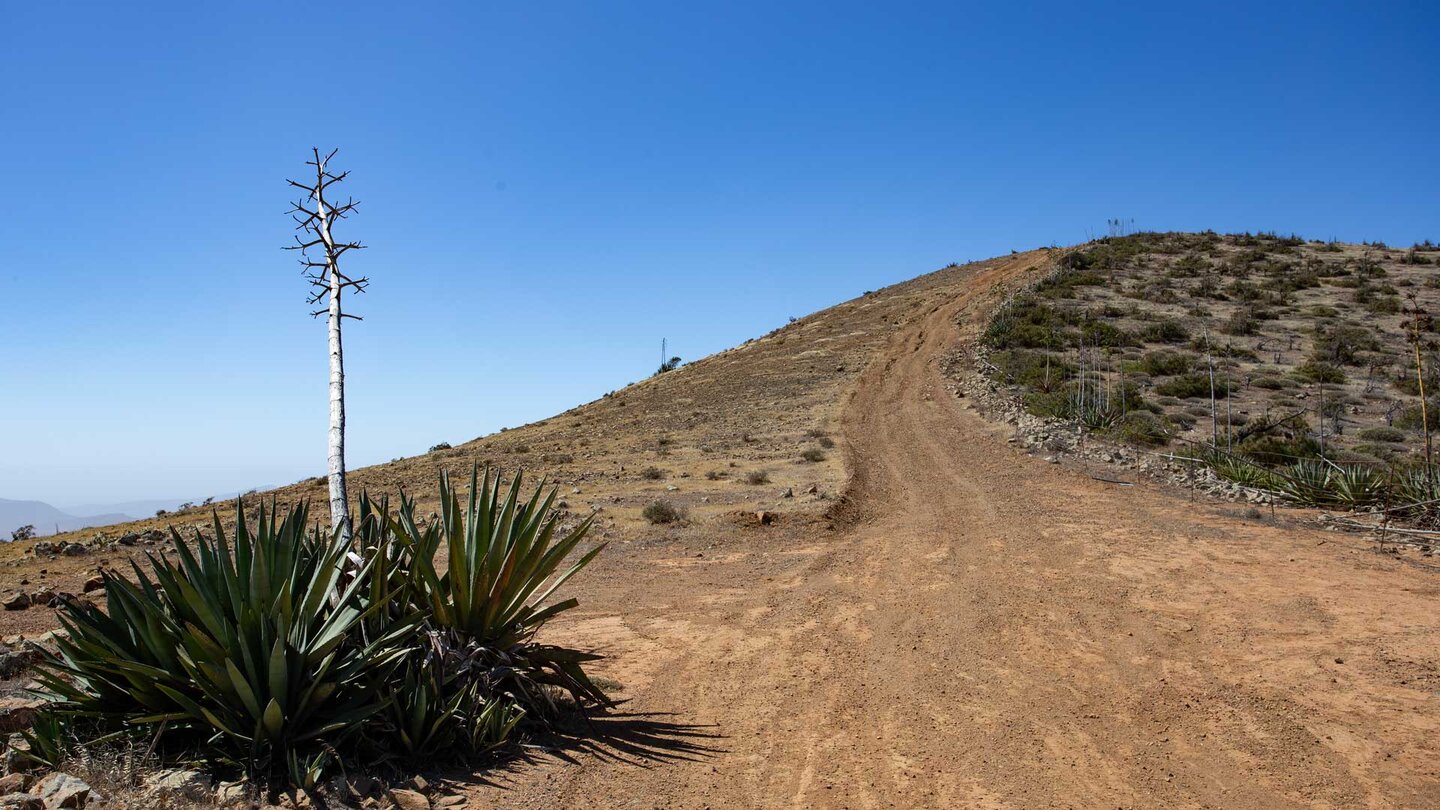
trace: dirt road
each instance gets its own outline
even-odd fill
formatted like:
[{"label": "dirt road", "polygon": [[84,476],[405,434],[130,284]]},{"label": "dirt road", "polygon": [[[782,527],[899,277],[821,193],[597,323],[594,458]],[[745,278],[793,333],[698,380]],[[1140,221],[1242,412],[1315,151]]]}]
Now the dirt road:
[{"label": "dirt road", "polygon": [[859,378],[842,418],[852,480],[837,521],[743,530],[704,546],[649,548],[608,558],[579,590],[588,614],[556,631],[602,645],[614,656],[607,674],[624,684],[621,712],[596,724],[599,740],[518,764],[473,792],[486,803],[518,807],[1440,807],[1440,677],[1434,653],[1440,636],[1440,574],[1378,554],[1362,539],[1270,525],[1240,516],[1238,508],[1194,504],[1150,486],[1118,487],[1022,454],[945,388],[939,361],[977,329],[994,300],[993,285],[1027,266],[1018,260],[980,270],[960,294],[909,322]]}]

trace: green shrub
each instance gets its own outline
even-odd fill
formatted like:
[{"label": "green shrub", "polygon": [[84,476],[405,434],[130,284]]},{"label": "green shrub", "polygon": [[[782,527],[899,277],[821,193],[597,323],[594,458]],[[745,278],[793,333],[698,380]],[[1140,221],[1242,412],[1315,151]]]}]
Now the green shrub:
[{"label": "green shrub", "polygon": [[685,515],[683,510],[664,500],[657,500],[647,505],[642,511],[643,518],[653,525],[669,524],[682,521]]},{"label": "green shrub", "polygon": [[1319,445],[1315,440],[1303,435],[1289,437],[1266,434],[1247,437],[1234,448],[1238,454],[1254,461],[1270,466],[1287,464],[1296,459],[1305,458],[1314,458],[1319,456]]},{"label": "green shrub", "polygon": [[1407,436],[1405,432],[1393,427],[1383,426],[1368,428],[1360,431],[1358,437],[1363,440],[1374,442],[1386,442],[1393,443],[1406,441]]},{"label": "green shrub", "polygon": [[1123,367],[1128,373],[1143,374],[1154,376],[1173,376],[1188,373],[1195,367],[1196,356],[1183,352],[1158,350],[1145,353],[1139,360],[1126,363]]},{"label": "green shrub", "polygon": [[1102,320],[1088,320],[1081,327],[1081,341],[1085,346],[1114,348],[1137,345],[1137,340],[1134,336],[1122,329]]},{"label": "green shrub", "polygon": [[[1189,373],[1161,383],[1154,388],[1156,394],[1181,398],[1210,398],[1212,391],[1212,385],[1209,373]],[[1228,394],[1230,389],[1229,383],[1223,376],[1215,375],[1213,389],[1215,397],[1222,398]]]},{"label": "green shrub", "polygon": [[1145,327],[1140,333],[1139,338],[1145,342],[1177,344],[1186,342],[1190,337],[1189,333],[1182,324],[1172,319],[1165,319]]},{"label": "green shrub", "polygon": [[1170,427],[1165,418],[1146,411],[1135,411],[1126,414],[1109,430],[1109,434],[1119,440],[1135,445],[1151,447],[1162,446],[1168,443],[1171,437]]},{"label": "green shrub", "polygon": [[1258,388],[1269,390],[1280,390],[1295,387],[1295,382],[1279,376],[1264,375],[1255,377],[1250,384]]},{"label": "green shrub", "polygon": [[986,344],[996,349],[1015,348],[1030,348],[1057,349],[1065,347],[1068,343],[1067,328],[1077,321],[1073,314],[1051,307],[1033,297],[1018,297],[998,312],[987,328],[983,338]]},{"label": "green shrub", "polygon": [[1074,375],[1074,368],[1062,358],[1047,352],[1022,349],[1014,349],[992,352],[989,358],[1004,382],[1044,391],[1054,390]]},{"label": "green shrub", "polygon": [[1393,427],[1411,431],[1422,431],[1426,426],[1425,422],[1429,422],[1429,429],[1433,432],[1437,429],[1436,420],[1440,413],[1437,409],[1440,405],[1440,401],[1428,400],[1427,412],[1423,412],[1418,403],[1405,406],[1393,421]]},{"label": "green shrub", "polygon": [[1340,384],[1346,382],[1346,375],[1340,368],[1328,362],[1318,361],[1311,359],[1296,368],[1295,375],[1311,382],[1329,384]]}]

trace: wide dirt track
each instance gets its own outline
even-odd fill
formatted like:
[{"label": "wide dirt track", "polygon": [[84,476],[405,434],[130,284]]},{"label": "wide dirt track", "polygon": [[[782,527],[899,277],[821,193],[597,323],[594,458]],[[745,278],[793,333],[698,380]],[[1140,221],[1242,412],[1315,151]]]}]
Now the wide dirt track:
[{"label": "wide dirt track", "polygon": [[470,791],[486,807],[1440,807],[1440,675],[1433,661],[1440,634],[1440,573],[1383,555],[1361,538],[1245,519],[1234,506],[1197,504],[1153,486],[1119,487],[1021,453],[946,388],[941,359],[975,337],[999,296],[997,287],[1036,267],[1036,253],[967,268],[959,282],[897,329],[844,395],[839,427],[850,479],[831,520],[797,520],[697,542],[642,546],[609,555],[576,582],[584,611],[546,633],[600,647],[612,657],[602,672],[623,684],[621,707],[596,722],[590,738],[485,775]]}]

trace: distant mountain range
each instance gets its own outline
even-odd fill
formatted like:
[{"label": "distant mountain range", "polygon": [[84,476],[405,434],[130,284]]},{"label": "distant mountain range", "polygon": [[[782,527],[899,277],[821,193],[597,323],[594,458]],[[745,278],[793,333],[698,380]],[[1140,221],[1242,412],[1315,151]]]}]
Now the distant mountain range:
[{"label": "distant mountain range", "polygon": [[103,526],[135,519],[137,513],[118,510],[113,507],[103,507],[92,510],[87,508],[64,511],[44,502],[0,499],[0,540],[9,540],[12,531],[22,526],[34,525],[37,536],[47,536],[55,533],[91,527]]}]

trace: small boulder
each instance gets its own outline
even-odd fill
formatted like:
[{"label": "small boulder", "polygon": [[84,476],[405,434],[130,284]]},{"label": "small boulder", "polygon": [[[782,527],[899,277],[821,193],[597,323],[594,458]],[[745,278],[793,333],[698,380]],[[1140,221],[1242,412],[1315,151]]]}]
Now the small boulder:
[{"label": "small boulder", "polygon": [[0,793],[5,795],[27,792],[33,783],[33,777],[26,773],[17,772],[7,774],[0,778]]},{"label": "small boulder", "polygon": [[780,497],[786,499],[793,498],[794,496],[793,488],[788,487],[784,490],[783,490]]},{"label": "small boulder", "polygon": [[64,545],[61,549],[60,553],[67,556],[84,556],[90,553],[89,548],[82,544],[73,542]]},{"label": "small boulder", "polygon": [[19,697],[0,698],[0,734],[8,734],[30,728],[33,724],[40,709],[46,704],[43,700]]},{"label": "small boulder", "polygon": [[761,525],[770,525],[774,520],[774,514],[764,510],[755,512],[755,517]]},{"label": "small boulder", "polygon": [[31,599],[29,595],[24,592],[19,592],[0,601],[0,606],[9,611],[16,611],[28,609],[31,605]]},{"label": "small boulder", "polygon": [[17,792],[0,795],[0,810],[45,810],[44,800],[39,797]]},{"label": "small boulder", "polygon": [[40,660],[42,656],[39,650],[27,648],[15,651],[0,652],[0,678],[11,678],[27,669]]},{"label": "small boulder", "polygon": [[86,580],[82,587],[82,593],[90,593],[102,589],[105,583],[105,578],[101,575],[95,575]]},{"label": "small boulder", "polygon": [[159,772],[147,780],[152,795],[158,799],[171,800],[181,798],[196,802],[202,801],[210,797],[213,785],[211,778],[200,771],[180,768]]},{"label": "small boulder", "polygon": [[94,798],[99,798],[88,784],[77,777],[61,772],[56,772],[45,777],[32,789],[31,794],[42,799],[46,810],[81,810]]},{"label": "small boulder", "polygon": [[433,810],[430,801],[421,792],[405,789],[391,789],[387,794],[398,810]]},{"label": "small boulder", "polygon": [[32,546],[31,551],[35,556],[44,555],[49,555],[57,553],[58,549],[57,544],[51,541],[40,541]]}]

